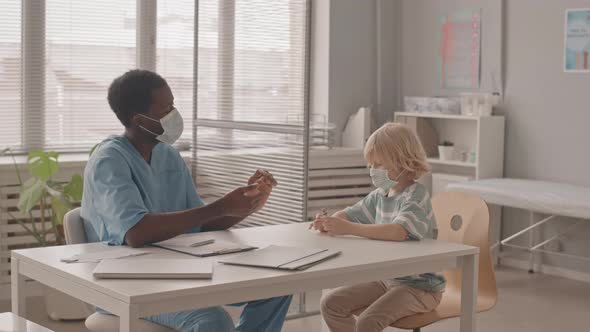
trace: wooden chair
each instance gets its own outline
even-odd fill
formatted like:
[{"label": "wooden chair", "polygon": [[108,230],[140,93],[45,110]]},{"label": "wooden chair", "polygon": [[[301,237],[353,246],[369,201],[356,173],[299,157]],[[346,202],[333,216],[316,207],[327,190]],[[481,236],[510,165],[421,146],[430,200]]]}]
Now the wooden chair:
[{"label": "wooden chair", "polygon": [[[432,203],[438,226],[439,232],[438,238],[442,240],[480,247],[479,266],[479,281],[477,305],[476,312],[482,312],[492,309],[497,301],[497,291],[495,273],[493,267],[488,237],[489,225],[489,212],[486,203],[477,196],[465,193],[446,192],[433,197]],[[439,306],[432,312],[405,317],[391,325],[397,328],[411,330],[419,332],[421,328],[441,320],[461,316],[461,269],[455,269],[444,272],[447,282],[446,288]]]}]

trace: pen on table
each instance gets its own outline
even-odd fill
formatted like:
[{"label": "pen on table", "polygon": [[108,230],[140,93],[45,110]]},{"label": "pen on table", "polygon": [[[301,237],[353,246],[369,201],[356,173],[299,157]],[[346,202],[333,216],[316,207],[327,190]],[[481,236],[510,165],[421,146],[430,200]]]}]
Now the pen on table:
[{"label": "pen on table", "polygon": [[193,247],[198,247],[207,245],[211,244],[215,242],[215,239],[208,239],[203,241],[195,243],[194,243],[189,246]]}]

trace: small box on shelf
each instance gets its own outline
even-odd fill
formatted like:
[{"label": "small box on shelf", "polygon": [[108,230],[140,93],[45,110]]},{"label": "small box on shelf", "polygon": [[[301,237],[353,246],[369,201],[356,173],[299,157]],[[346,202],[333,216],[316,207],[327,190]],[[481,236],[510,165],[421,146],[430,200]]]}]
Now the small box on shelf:
[{"label": "small box on shelf", "polygon": [[428,158],[427,161],[432,165],[447,165],[451,166],[470,167],[476,167],[476,163],[474,162],[458,160],[442,160],[438,158]]}]

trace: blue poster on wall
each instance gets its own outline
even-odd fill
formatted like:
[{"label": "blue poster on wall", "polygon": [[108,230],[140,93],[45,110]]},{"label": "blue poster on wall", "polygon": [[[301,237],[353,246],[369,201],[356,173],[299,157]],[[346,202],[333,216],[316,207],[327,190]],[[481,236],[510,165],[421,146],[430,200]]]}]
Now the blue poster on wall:
[{"label": "blue poster on wall", "polygon": [[590,9],[572,9],[566,11],[565,34],[565,72],[590,72],[590,61],[589,57],[590,53]]}]

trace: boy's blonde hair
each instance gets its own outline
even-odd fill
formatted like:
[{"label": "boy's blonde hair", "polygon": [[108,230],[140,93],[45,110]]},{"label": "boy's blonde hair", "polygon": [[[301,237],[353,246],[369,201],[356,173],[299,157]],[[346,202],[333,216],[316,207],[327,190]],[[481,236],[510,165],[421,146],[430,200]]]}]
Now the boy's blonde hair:
[{"label": "boy's blonde hair", "polygon": [[416,180],[429,171],[429,167],[426,158],[426,154],[418,138],[410,128],[404,124],[394,123],[386,123],[369,137],[365,145],[364,152],[364,156],[370,165],[378,161],[382,163],[384,167],[400,172],[403,170],[415,174]]}]

